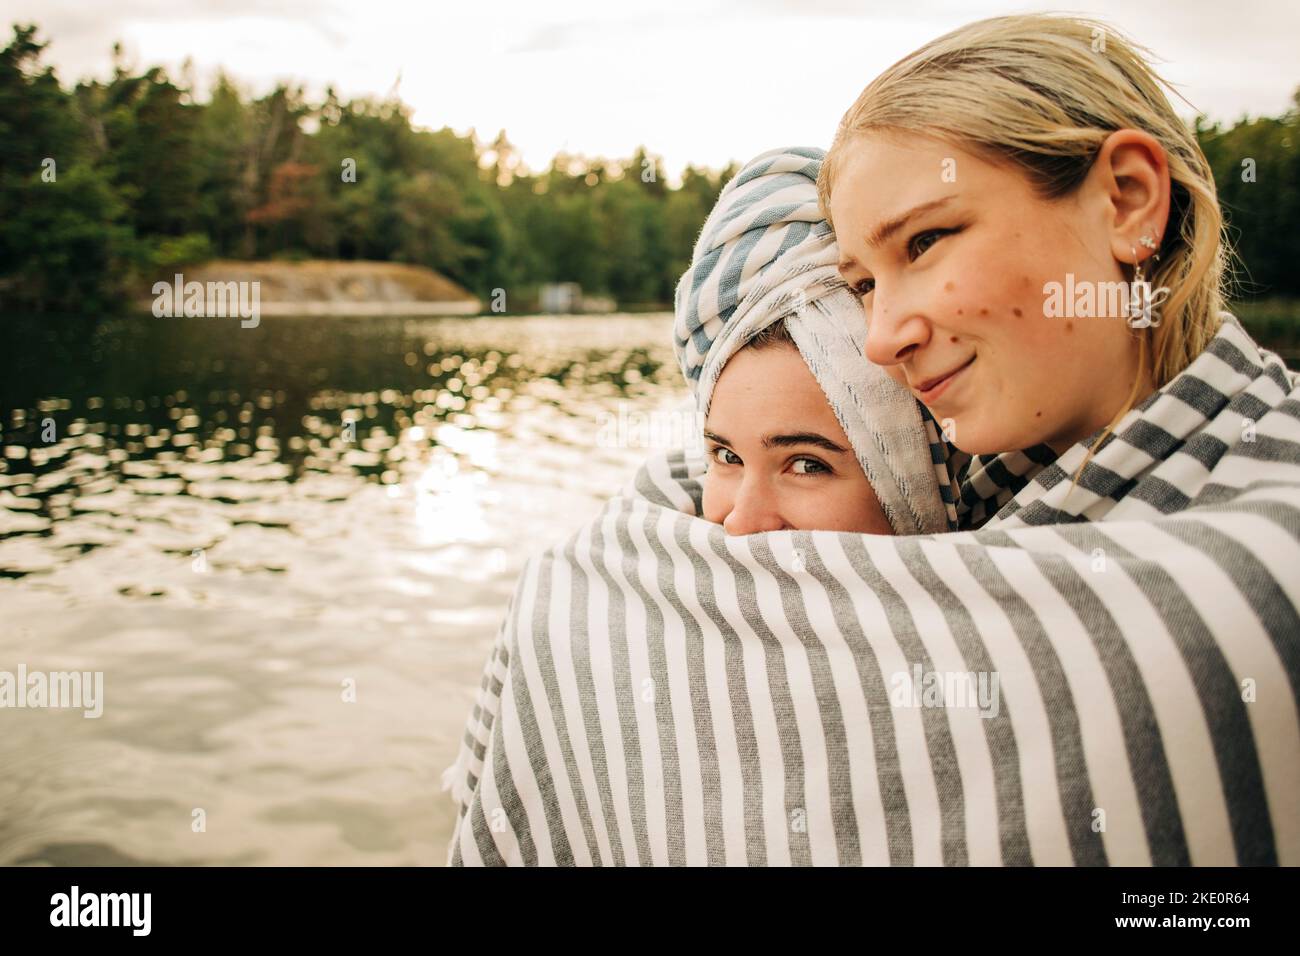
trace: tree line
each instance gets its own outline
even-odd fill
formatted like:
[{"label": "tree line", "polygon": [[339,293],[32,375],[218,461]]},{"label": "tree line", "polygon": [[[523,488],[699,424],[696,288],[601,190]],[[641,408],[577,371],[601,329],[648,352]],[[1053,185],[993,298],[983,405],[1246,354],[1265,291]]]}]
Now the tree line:
[{"label": "tree line", "polygon": [[[559,154],[542,173],[526,170],[503,130],[494,140],[412,126],[410,108],[395,97],[340,100],[331,89],[316,103],[298,86],[281,84],[263,97],[247,96],[229,76],[218,76],[206,101],[196,99],[188,65],[175,78],[160,67],[130,69],[116,47],[111,78],[64,86],[41,58],[45,47],[34,26],[15,26],[12,40],[0,55],[0,307],[54,311],[115,311],[140,298],[144,280],[214,256],[244,259],[312,258],[396,261],[429,266],[488,302],[495,288],[528,303],[541,282],[572,281],[627,305],[669,303],[703,221],[735,166],[721,170],[687,167],[678,186],[669,187],[660,158],[643,148],[621,161]],[[1300,91],[1284,117],[1240,121],[1228,128],[1196,118],[1196,132],[1211,162],[1246,274],[1246,294],[1300,296],[1296,259],[1300,216]]]}]

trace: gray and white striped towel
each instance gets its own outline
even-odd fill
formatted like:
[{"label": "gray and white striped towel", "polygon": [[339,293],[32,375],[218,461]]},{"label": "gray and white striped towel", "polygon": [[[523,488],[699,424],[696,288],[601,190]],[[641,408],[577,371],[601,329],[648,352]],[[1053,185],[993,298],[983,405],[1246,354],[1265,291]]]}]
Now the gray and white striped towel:
[{"label": "gray and white striped towel", "polygon": [[[460,811],[448,858],[451,864],[1029,864],[1300,864],[1300,394],[1293,374],[1228,321],[1203,356],[1132,416],[1097,460],[1099,470],[1067,499],[1062,479],[1043,467],[983,530],[906,538],[823,532],[774,532],[734,538],[699,517],[699,467],[678,454],[650,460],[631,488],[573,536],[527,563],[489,659],[457,761],[444,778]],[[983,699],[960,691],[981,681],[996,692]],[[1061,457],[1062,473],[1075,463],[1077,447]]]}]

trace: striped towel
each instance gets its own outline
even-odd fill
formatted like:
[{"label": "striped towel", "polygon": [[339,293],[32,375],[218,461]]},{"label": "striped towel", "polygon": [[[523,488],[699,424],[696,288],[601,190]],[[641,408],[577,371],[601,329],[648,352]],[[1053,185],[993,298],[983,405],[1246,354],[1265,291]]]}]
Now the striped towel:
[{"label": "striped towel", "polygon": [[[1043,465],[980,531],[906,537],[784,531],[733,538],[700,517],[699,469],[679,453],[651,458],[630,488],[570,538],[527,562],[490,655],[457,761],[443,777],[460,809],[448,861],[457,865],[543,864],[1297,865],[1300,861],[1300,395],[1295,375],[1228,320],[1205,355],[1131,415],[1071,496],[1065,494],[1080,448],[1067,450],[1057,470]],[[966,475],[995,501],[998,479]]]}]

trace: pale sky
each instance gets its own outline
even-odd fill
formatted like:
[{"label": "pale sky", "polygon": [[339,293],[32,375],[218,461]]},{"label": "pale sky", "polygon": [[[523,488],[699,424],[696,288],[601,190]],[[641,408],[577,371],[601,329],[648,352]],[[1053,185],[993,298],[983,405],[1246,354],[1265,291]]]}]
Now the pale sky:
[{"label": "pale sky", "polygon": [[[175,72],[187,56],[193,59],[201,93],[219,66],[259,94],[281,79],[300,81],[316,96],[331,82],[343,97],[387,94],[395,85],[420,125],[466,132],[472,126],[485,141],[504,128],[530,168],[543,169],[557,151],[626,158],[641,144],[663,157],[673,179],[688,162],[718,167],[782,145],[828,145],[840,116],[873,75],[922,43],[968,21],[994,15],[1052,8],[1033,3],[982,3],[964,0],[902,0],[893,4],[840,0],[660,0],[654,4],[523,0],[365,0],[0,0],[0,24],[36,22],[64,85],[87,76],[108,76],[113,41],[121,40],[136,66],[164,65]],[[1300,77],[1295,44],[1300,32],[1300,6],[1293,0],[1189,0],[1168,4],[1137,0],[1077,2],[1067,9],[1101,17],[1156,51],[1163,72],[1200,111],[1222,120],[1283,112]]]}]

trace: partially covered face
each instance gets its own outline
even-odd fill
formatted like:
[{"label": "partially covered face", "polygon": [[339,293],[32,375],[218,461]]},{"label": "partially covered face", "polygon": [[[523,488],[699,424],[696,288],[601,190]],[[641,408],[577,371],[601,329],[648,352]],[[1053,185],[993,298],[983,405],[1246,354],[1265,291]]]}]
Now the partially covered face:
[{"label": "partially covered face", "polygon": [[727,362],[715,386],[705,427],[708,469],[703,481],[703,517],[723,526],[728,534],[740,535],[779,530],[821,530],[892,534],[892,530],[828,401],[797,349],[788,342],[760,348],[743,347]]},{"label": "partially covered face", "polygon": [[1123,317],[1047,317],[1046,291],[1050,283],[1116,283],[1126,281],[1112,250],[1113,202],[1096,170],[1074,194],[1061,200],[1043,200],[1020,170],[962,150],[949,143],[908,134],[867,133],[848,143],[831,190],[831,213],[841,254],[841,275],[861,296],[868,321],[867,356],[925,404],[959,448],[972,453],[999,453],[1047,443],[1059,453],[1107,424],[1138,374],[1136,340]]}]

